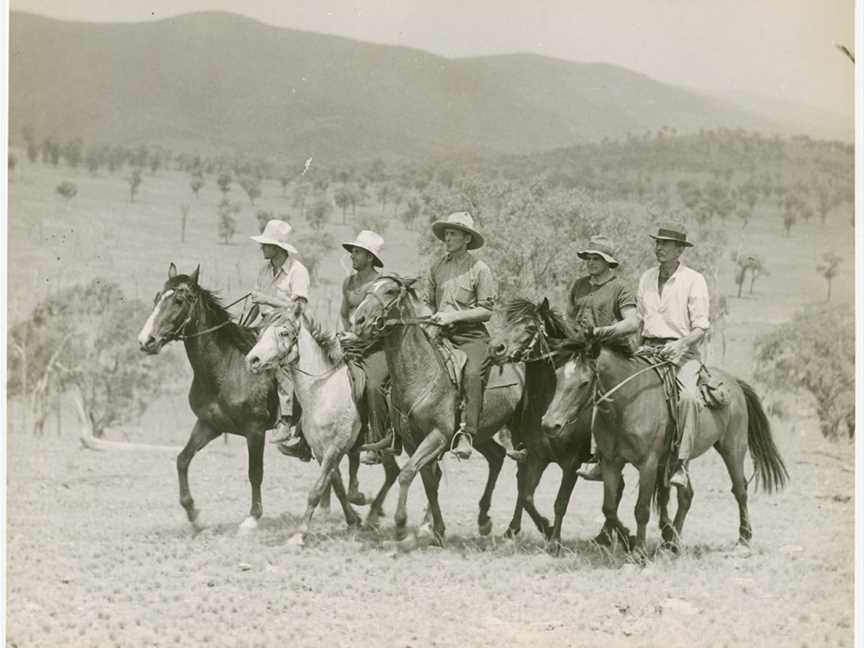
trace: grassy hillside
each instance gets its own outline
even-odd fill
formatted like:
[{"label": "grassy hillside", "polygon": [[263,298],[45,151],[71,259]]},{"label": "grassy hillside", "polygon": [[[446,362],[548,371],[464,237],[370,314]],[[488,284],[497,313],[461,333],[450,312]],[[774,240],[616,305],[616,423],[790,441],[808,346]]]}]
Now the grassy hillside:
[{"label": "grassy hillside", "polygon": [[573,63],[534,55],[513,55],[453,60],[406,48],[369,44],[332,36],[271,27],[237,15],[212,12],[186,15],[143,24],[93,24],[64,22],[13,11],[10,22],[10,132],[15,139],[28,126],[40,137],[82,137],[89,142],[162,145],[185,150],[234,150],[315,156],[332,164],[341,159],[418,156],[461,151],[528,152],[670,126],[685,131],[721,126],[772,130],[776,125],[730,104],[611,65]]}]

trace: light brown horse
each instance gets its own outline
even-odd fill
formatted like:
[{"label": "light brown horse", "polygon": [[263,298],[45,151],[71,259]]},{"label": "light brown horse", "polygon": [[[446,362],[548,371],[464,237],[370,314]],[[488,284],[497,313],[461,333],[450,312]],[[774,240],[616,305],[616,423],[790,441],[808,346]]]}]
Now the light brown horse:
[{"label": "light brown horse", "polygon": [[[399,541],[406,537],[408,490],[417,473],[421,474],[428,500],[435,540],[443,543],[445,527],[438,500],[438,487],[441,474],[435,461],[450,445],[456,429],[459,396],[449,377],[433,338],[438,331],[424,324],[431,311],[418,298],[412,287],[414,281],[390,274],[382,276],[372,284],[354,313],[353,330],[358,337],[367,341],[382,337],[392,383],[391,396],[392,416],[398,419],[396,427],[411,458],[402,466],[399,477],[399,498],[395,516],[396,536]],[[491,522],[488,515],[492,494],[505,452],[492,436],[505,425],[512,430],[519,425],[520,407],[524,384],[524,373],[520,366],[511,364],[492,371],[492,377],[486,391],[480,429],[474,440],[474,447],[483,454],[489,464],[487,483],[480,501],[479,528],[482,536],[491,532]]]},{"label": "light brown horse", "polygon": [[[640,483],[635,512],[637,527],[634,550],[643,558],[652,497],[656,497],[660,513],[660,527],[665,546],[676,551],[693,495],[692,487],[678,489],[678,508],[673,524],[668,515],[670,488],[665,478],[668,459],[667,440],[672,426],[661,380],[645,359],[599,343],[580,332],[566,347],[575,354],[565,365],[557,383],[555,395],[542,421],[547,434],[557,435],[588,406],[593,406],[593,431],[600,454],[604,483],[603,509],[606,533],[624,538],[628,535],[617,515],[619,482],[625,462],[634,465],[639,472]],[[696,458],[713,446],[722,457],[732,482],[732,491],[739,506],[739,543],[747,545],[752,537],[747,501],[747,481],[744,471],[744,458],[749,447],[757,478],[769,492],[785,485],[788,473],[771,435],[770,425],[758,397],[748,384],[712,367],[711,372],[729,387],[729,404],[719,409],[700,408],[697,437],[691,458]]]}]

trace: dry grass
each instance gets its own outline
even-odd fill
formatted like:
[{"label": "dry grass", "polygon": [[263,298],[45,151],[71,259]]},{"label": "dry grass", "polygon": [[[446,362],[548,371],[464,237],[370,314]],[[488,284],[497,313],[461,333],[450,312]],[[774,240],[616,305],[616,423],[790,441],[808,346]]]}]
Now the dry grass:
[{"label": "dry grass", "polygon": [[[599,484],[577,484],[564,527],[565,550],[562,558],[549,557],[526,515],[519,541],[502,539],[515,499],[515,465],[506,464],[493,502],[494,536],[482,539],[476,531],[477,506],[486,466],[480,458],[459,465],[445,459],[442,503],[450,539],[443,550],[427,546],[403,555],[391,543],[393,496],[389,499],[381,533],[348,533],[338,512],[318,514],[306,548],[294,549],[285,544],[297,526],[316,469],[267,450],[263,496],[266,515],[255,533],[238,537],[237,527],[250,506],[244,443],[217,441],[194,460],[190,475],[192,491],[209,527],[195,535],[178,506],[174,457],[165,453],[104,453],[80,450],[72,433],[38,440],[15,431],[8,435],[7,639],[14,646],[328,645],[421,646],[618,646],[841,646],[853,644],[853,445],[823,441],[807,402],[800,402],[773,428],[793,481],[780,495],[751,495],[754,544],[749,552],[736,550],[737,510],[721,460],[712,453],[693,465],[696,495],[685,532],[686,552],[678,558],[658,556],[645,568],[634,566],[621,551],[610,554],[587,542],[601,524]],[[129,206],[122,179],[78,177],[78,201],[66,211],[52,188],[70,174],[24,166],[10,185],[10,316],[21,316],[46,289],[103,275],[146,298],[159,287],[169,259],[185,267],[201,261],[205,283],[239,295],[260,262],[254,245],[217,245],[214,207],[218,191],[209,185],[193,208],[187,244],[179,244],[179,203],[189,199],[185,178],[166,173],[160,179],[145,178],[139,203]],[[778,219],[766,218],[739,234],[749,248],[765,250],[772,275],[759,281],[756,298],[732,299],[727,368],[744,377],[750,375],[752,337],[786,318],[802,303],[822,298],[824,285],[813,269],[826,248],[846,256],[846,265],[834,288],[837,300],[851,298],[851,236],[845,217],[824,230],[800,223],[787,240]],[[159,400],[137,427],[117,433],[136,441],[182,444],[192,423],[182,394]],[[410,271],[414,239],[393,225],[390,235],[394,269]],[[559,471],[553,467],[537,493],[538,507],[550,515]],[[636,473],[628,468],[622,519],[631,525]],[[380,484],[381,472],[363,467],[360,481],[367,494]],[[419,522],[423,500],[422,487],[413,485],[410,523]],[[266,186],[263,206],[280,210],[279,188]],[[325,263],[334,282],[341,274],[336,251]],[[254,210],[241,216],[243,236],[254,231]],[[659,539],[654,519],[650,533],[652,548]],[[734,289],[730,271],[724,269],[729,293]],[[337,239],[352,233],[345,227],[336,231]]]}]

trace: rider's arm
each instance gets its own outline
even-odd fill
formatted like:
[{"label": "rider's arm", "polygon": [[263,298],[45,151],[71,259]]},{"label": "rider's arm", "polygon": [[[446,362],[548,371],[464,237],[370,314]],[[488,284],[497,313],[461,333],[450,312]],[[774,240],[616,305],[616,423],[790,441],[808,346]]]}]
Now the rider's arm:
[{"label": "rider's arm", "polygon": [[621,313],[622,319],[608,326],[594,328],[594,335],[601,337],[624,337],[637,332],[639,325],[639,321],[636,306],[626,306],[621,309]]},{"label": "rider's arm", "polygon": [[347,293],[348,284],[350,280],[350,277],[344,280],[342,288],[342,301],[340,309],[340,317],[345,331],[351,330],[351,326],[349,318],[350,316],[350,307],[348,302]]}]

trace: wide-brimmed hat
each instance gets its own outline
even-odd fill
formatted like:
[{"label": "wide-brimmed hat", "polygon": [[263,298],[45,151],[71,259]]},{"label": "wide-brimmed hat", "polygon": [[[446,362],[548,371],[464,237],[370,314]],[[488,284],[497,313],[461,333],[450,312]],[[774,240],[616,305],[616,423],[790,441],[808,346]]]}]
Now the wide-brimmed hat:
[{"label": "wide-brimmed hat", "polygon": [[597,255],[601,257],[612,267],[616,267],[620,264],[614,257],[614,245],[611,239],[603,235],[599,235],[590,238],[589,242],[587,247],[577,252],[578,258],[586,259],[588,255]]},{"label": "wide-brimmed hat", "polygon": [[289,223],[275,219],[268,221],[263,232],[259,235],[249,237],[254,241],[263,244],[275,245],[292,254],[298,254],[298,250],[288,242],[293,229]]},{"label": "wide-brimmed hat", "polygon": [[472,238],[467,247],[469,249],[477,249],[483,246],[484,242],[484,238],[474,227],[474,221],[469,212],[462,211],[452,213],[445,219],[436,222],[432,224],[432,231],[439,240],[444,240],[444,231],[447,229],[457,229],[470,234]]},{"label": "wide-brimmed hat", "polygon": [[687,236],[685,227],[681,224],[675,223],[662,223],[658,226],[657,235],[649,235],[652,239],[659,240],[668,240],[677,242],[685,246],[690,247],[694,246],[691,242],[687,241]]},{"label": "wide-brimmed hat", "polygon": [[358,233],[354,241],[342,243],[342,247],[349,252],[354,248],[362,249],[372,255],[373,259],[373,266],[383,267],[383,262],[380,257],[381,248],[383,247],[384,241],[380,235],[372,231],[364,230]]}]

